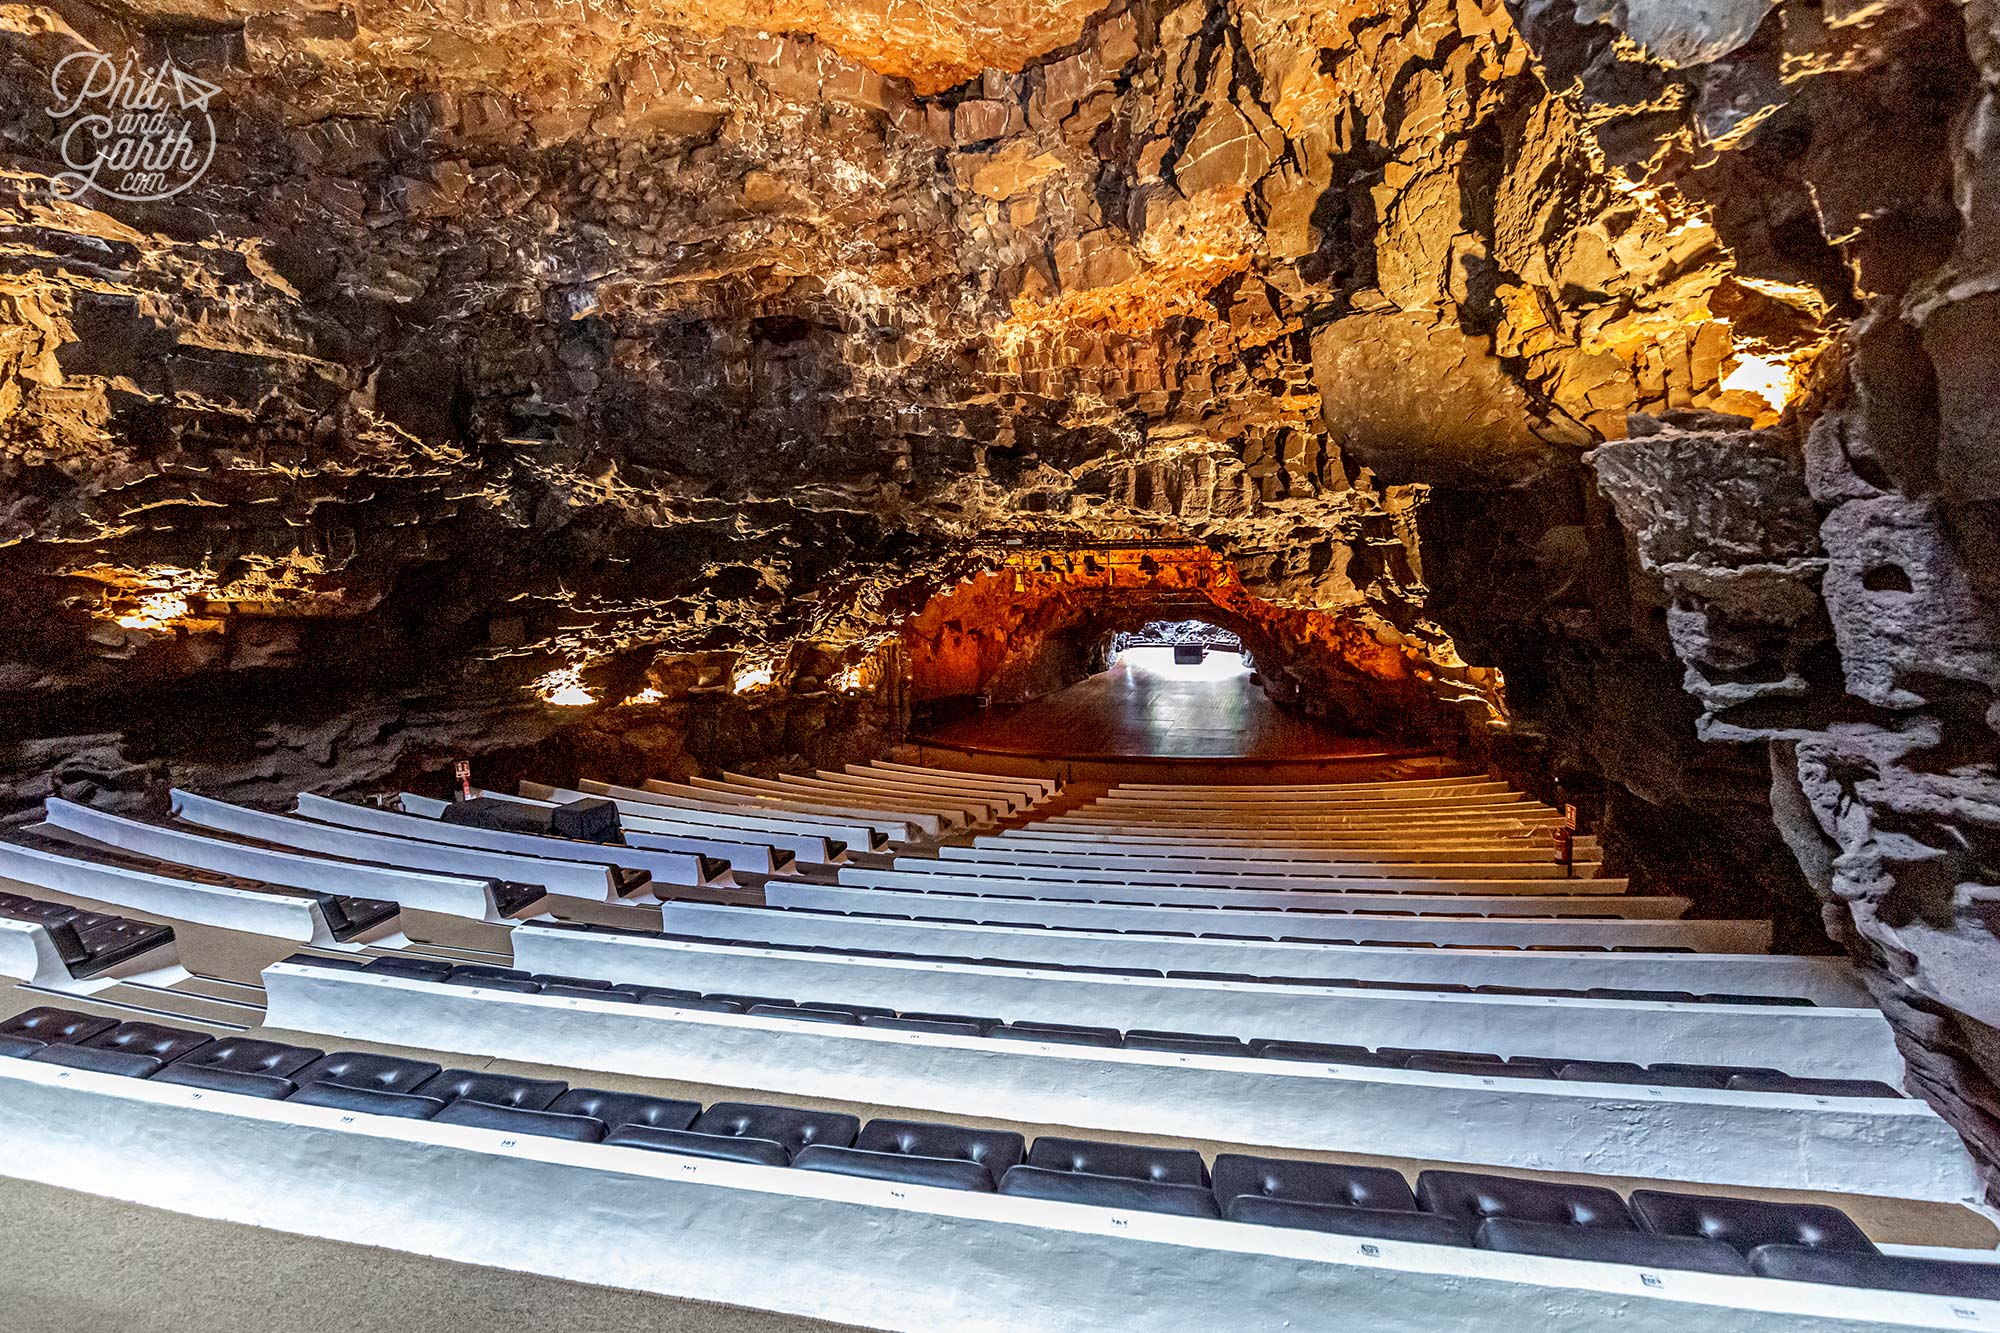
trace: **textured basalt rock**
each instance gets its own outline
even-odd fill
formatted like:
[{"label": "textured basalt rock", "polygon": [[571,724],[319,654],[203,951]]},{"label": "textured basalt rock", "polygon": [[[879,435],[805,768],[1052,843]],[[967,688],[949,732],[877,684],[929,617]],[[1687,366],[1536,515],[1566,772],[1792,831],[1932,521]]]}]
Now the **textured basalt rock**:
[{"label": "textured basalt rock", "polygon": [[[0,9],[0,800],[18,818],[49,790],[126,803],[161,776],[248,800],[428,780],[464,754],[493,782],[535,766],[625,775],[856,757],[897,737],[915,703],[951,692],[1029,693],[1081,670],[1099,636],[1172,611],[1164,584],[1242,635],[1279,694],[1351,725],[1439,737],[1583,807],[1635,880],[1690,893],[1703,909],[1775,913],[1792,948],[1822,933],[1860,959],[1907,1041],[1915,1083],[2000,1162],[1993,991],[2000,490],[1992,368],[2000,322],[2000,32],[1990,0],[1814,5],[1801,0],[1143,0],[998,6],[979,0],[352,6],[224,0],[53,1]],[[216,86],[217,158],[195,187],[160,204],[61,198],[51,70],[86,46],[177,65]],[[1104,571],[1167,550],[1189,554],[1119,586]]]}]

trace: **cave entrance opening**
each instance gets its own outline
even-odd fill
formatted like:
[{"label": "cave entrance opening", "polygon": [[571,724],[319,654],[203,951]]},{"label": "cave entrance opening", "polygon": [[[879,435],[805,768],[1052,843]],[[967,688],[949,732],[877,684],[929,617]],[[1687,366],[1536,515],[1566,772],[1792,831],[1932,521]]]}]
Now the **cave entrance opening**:
[{"label": "cave entrance opening", "polygon": [[1126,659],[1136,668],[1173,676],[1205,674],[1220,679],[1232,674],[1248,675],[1254,668],[1247,648],[1236,633],[1199,619],[1150,621],[1137,630],[1120,630],[1111,634],[1098,670],[1106,670]]},{"label": "cave entrance opening", "polygon": [[937,592],[901,627],[915,737],[1031,754],[1216,759],[1338,757],[1443,731],[1435,665],[1405,638],[1385,634],[1356,610],[1286,606],[1250,589],[1235,564],[1203,546],[1155,544],[1146,546],[1007,550],[988,568]]}]

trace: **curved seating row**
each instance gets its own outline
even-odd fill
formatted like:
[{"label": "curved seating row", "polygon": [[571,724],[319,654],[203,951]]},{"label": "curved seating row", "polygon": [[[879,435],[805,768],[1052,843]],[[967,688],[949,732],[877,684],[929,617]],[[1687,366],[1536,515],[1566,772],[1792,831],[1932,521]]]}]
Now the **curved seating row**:
[{"label": "curved seating row", "polygon": [[273,846],[335,858],[457,876],[597,902],[615,900],[624,887],[616,867],[527,855],[514,855],[413,840],[391,834],[368,832],[293,816],[257,811],[175,789],[171,793],[173,815],[182,823]]},{"label": "curved seating row", "polygon": [[696,853],[646,850],[543,835],[517,833],[451,823],[402,812],[356,805],[310,794],[299,794],[295,813],[320,822],[412,840],[509,854],[595,864],[645,876],[659,884],[694,887],[730,882],[728,863]]},{"label": "curved seating row", "polygon": [[173,942],[172,928],[7,892],[0,892],[0,976],[46,984],[59,978],[90,978]]},{"label": "curved seating row", "polygon": [[727,834],[771,834],[796,839],[807,849],[806,862],[837,863],[850,851],[870,851],[890,845],[887,837],[867,824],[808,814],[773,811],[748,811],[722,803],[676,798],[618,785],[584,780],[572,788],[526,780],[517,784],[518,795],[531,800],[566,802],[582,799],[610,799],[623,820],[657,822],[673,827],[708,829]]},{"label": "curved seating row", "polygon": [[1154,933],[1236,933],[1245,938],[1295,937],[1310,940],[1368,939],[1488,946],[1518,943],[1562,948],[1596,944],[1686,947],[1708,952],[1765,952],[1770,940],[1769,922],[1744,920],[1624,918],[1612,915],[1530,916],[1400,911],[1346,911],[1317,907],[1294,909],[1181,904],[1155,905],[1091,900],[1062,900],[834,886],[785,881],[765,885],[767,905],[894,912],[900,900],[910,903],[911,916],[1052,927],[1067,926]]},{"label": "curved seating row", "polygon": [[[774,841],[751,841],[741,838],[725,838],[706,831],[685,832],[646,821],[624,820],[621,815],[615,837],[602,845],[622,845],[643,851],[674,852],[725,864],[731,869],[769,875],[789,872],[796,860],[791,851],[777,846]],[[444,822],[455,828],[467,825],[445,818],[455,803],[405,791],[397,794],[396,803],[401,813]],[[563,807],[560,803],[484,791],[474,794],[487,807],[542,817]]]},{"label": "curved seating row", "polygon": [[[843,840],[771,826],[726,829],[702,821],[671,818],[667,808],[634,812],[615,802],[625,840],[631,845],[662,850],[695,850],[729,860],[733,869],[780,874],[799,863],[832,864],[844,860],[847,845]],[[550,811],[577,801],[606,800],[577,791],[548,789],[548,795],[509,794],[483,789],[475,794],[485,799]],[[405,810],[431,816],[427,799],[405,792],[398,799]]]},{"label": "curved seating row", "polygon": [[[1144,883],[1212,883],[1262,887],[1267,879],[1277,887],[1309,887],[1321,881],[1415,879],[1427,881],[1527,881],[1516,892],[1575,892],[1563,882],[1574,879],[1574,867],[1556,862],[1552,850],[1475,852],[1454,850],[1400,854],[1231,856],[1209,846],[1200,856],[1178,849],[1125,845],[1111,839],[1074,849],[1017,844],[1004,835],[997,839],[979,839],[972,846],[942,845],[934,857],[900,856],[893,867],[900,870],[1023,878],[1135,878]],[[1508,891],[1486,887],[1478,892]]]},{"label": "curved seating row", "polygon": [[[840,887],[1035,901],[1121,903],[1144,906],[1185,906],[1255,910],[1349,912],[1460,916],[1516,915],[1656,919],[1679,919],[1691,906],[1686,898],[1670,895],[1626,896],[1615,888],[1623,881],[1524,881],[1312,880],[1274,886],[1259,877],[1210,882],[1171,873],[1157,878],[1145,873],[1093,872],[1086,876],[1015,875],[936,861],[917,871],[900,861],[889,869],[845,867],[839,871]],[[1569,893],[1568,884],[1582,884],[1581,892]]]},{"label": "curved seating row", "polygon": [[391,923],[398,912],[396,903],[236,880],[221,884],[161,874],[120,853],[81,849],[40,838],[35,846],[19,841],[0,841],[0,873],[30,886],[183,921],[268,936],[297,943],[323,944],[361,938]]},{"label": "curved seating row", "polygon": [[[1674,989],[1600,986],[1519,985],[1366,977],[1273,975],[1207,970],[1180,970],[1039,960],[1027,957],[974,957],[706,935],[568,921],[536,920],[515,931],[517,951],[524,945],[532,949],[542,942],[539,930],[573,931],[591,935],[656,940],[704,946],[822,955],[837,959],[897,961],[948,964],[957,969],[999,968],[1062,972],[1067,974],[1212,981],[1241,986],[1279,986],[1492,997],[1631,1001],[1644,1003],[1816,1007],[1821,1003],[1806,995],[1758,993],[1699,993]],[[616,957],[605,957],[607,965],[616,965]]]},{"label": "curved seating row", "polygon": [[878,950],[963,959],[1003,957],[1013,960],[1133,967],[1167,972],[1214,971],[1259,976],[1425,979],[1445,977],[1483,984],[1540,984],[1555,976],[1566,986],[1611,985],[1807,996],[1828,1004],[1867,1005],[1867,995],[1846,965],[1838,960],[1744,953],[1700,953],[1688,946],[1481,944],[1464,945],[1357,937],[1302,937],[1246,932],[1150,931],[1024,922],[982,922],[960,917],[673,901],[660,907],[663,927],[686,934],[772,944],[824,944],[848,953]]},{"label": "curved seating row", "polygon": [[[924,1011],[908,1012],[845,1002],[690,990],[489,965],[458,963],[417,955],[384,955],[369,959],[298,954],[281,961],[287,965],[368,972],[502,992],[551,995],[678,1008],[1011,1040],[1487,1076],[1717,1089],[1823,1097],[1901,1098],[1901,1092],[1877,1080],[1796,1077],[1774,1068],[1679,1062],[1637,1063],[1515,1056],[1442,1049],[1378,1048],[1307,1041],[1144,1029],[1125,1031],[1107,1027]],[[1653,994],[1600,992],[1584,999],[1651,999]],[[599,933],[609,928],[583,926],[575,928]]]},{"label": "curved seating row", "polygon": [[1195,1151],[1043,1135],[1030,1145],[1016,1133],[884,1118],[862,1123],[854,1115],[739,1102],[710,1105],[438,1065],[433,1062],[362,1052],[333,1052],[39,1008],[0,1023],[0,1055],[258,1099],[337,1109],[359,1116],[431,1121],[506,1135],[527,1135],[750,1165],[851,1175],[926,1188],[995,1193],[1095,1207],[1170,1213],[1208,1220],[1672,1269],[1771,1276],[1983,1299],[2000,1298],[2000,1267],[1884,1255],[1838,1208],[1653,1190],[1635,1190],[1628,1200],[1602,1187],[1439,1170],[1422,1172],[1413,1191],[1401,1173],[1381,1168],[1223,1153],[1210,1162]]},{"label": "curved seating row", "polygon": [[[519,1060],[808,1096],[893,1104],[936,1115],[985,1115],[1002,1106],[1015,1119],[1117,1133],[1174,1133],[1298,1150],[1351,1151],[1545,1169],[1588,1160],[1596,1171],[1716,1185],[1811,1188],[1833,1173],[1858,1192],[1947,1200],[1964,1199],[1976,1181],[1949,1128],[1924,1105],[1859,1083],[1746,1082],[1732,1090],[1677,1088],[1671,1075],[1626,1070],[1555,1079],[1561,1060],[1464,1059],[1449,1051],[1352,1051],[1300,1041],[1213,1041],[1202,1027],[1134,1016],[1134,1035],[940,1003],[930,1010],[859,1002],[836,991],[784,990],[721,978],[673,978],[643,985],[579,984],[572,973],[545,987],[532,978],[411,970],[349,971],[300,961],[265,969],[270,1024],[338,1039],[363,1037]],[[1646,1136],[1630,1133],[1636,1103],[1659,1122]],[[1535,1055],[1560,1056],[1574,1038],[1548,1038]],[[1446,1029],[1408,1027],[1419,1038]]]},{"label": "curved seating row", "polygon": [[131,819],[52,797],[45,802],[45,820],[49,825],[155,861],[210,871],[271,885],[372,897],[399,906],[492,923],[542,898],[541,890],[464,876],[453,876],[313,855],[207,836],[185,829]]}]

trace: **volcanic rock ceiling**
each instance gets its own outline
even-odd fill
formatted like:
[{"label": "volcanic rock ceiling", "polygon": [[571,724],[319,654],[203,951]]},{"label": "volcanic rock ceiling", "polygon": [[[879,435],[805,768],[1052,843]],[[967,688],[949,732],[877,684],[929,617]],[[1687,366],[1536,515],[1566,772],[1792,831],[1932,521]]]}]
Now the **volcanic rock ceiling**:
[{"label": "volcanic rock ceiling", "polygon": [[[2000,16],[1991,0],[1042,0],[415,1],[356,5],[160,0],[105,6],[0,2],[0,797],[21,811],[52,790],[122,801],[161,776],[255,799],[433,770],[451,754],[564,756],[619,772],[867,749],[899,732],[898,681],[1004,679],[1005,638],[1103,618],[1090,571],[1178,570],[1272,654],[1272,670],[1357,725],[1426,735],[1588,799],[1636,879],[1824,932],[1861,959],[1907,1042],[1915,1084],[2000,1160],[1997,704],[2000,498]],[[91,47],[213,84],[214,161],[187,190],[157,203],[63,193],[59,62]]]}]

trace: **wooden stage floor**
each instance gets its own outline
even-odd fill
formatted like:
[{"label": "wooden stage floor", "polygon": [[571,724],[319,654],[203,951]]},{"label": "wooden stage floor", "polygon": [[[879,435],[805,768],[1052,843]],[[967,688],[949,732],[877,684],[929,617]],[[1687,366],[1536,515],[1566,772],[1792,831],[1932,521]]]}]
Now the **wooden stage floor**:
[{"label": "wooden stage floor", "polygon": [[1213,759],[1302,760],[1342,758],[1384,752],[1381,739],[1345,736],[1312,720],[1285,711],[1270,700],[1235,654],[1211,653],[1201,666],[1175,666],[1168,648],[1129,649],[1111,669],[1034,702],[1000,708],[941,726],[919,741],[998,754],[1030,756],[1060,755],[1079,759]]}]

